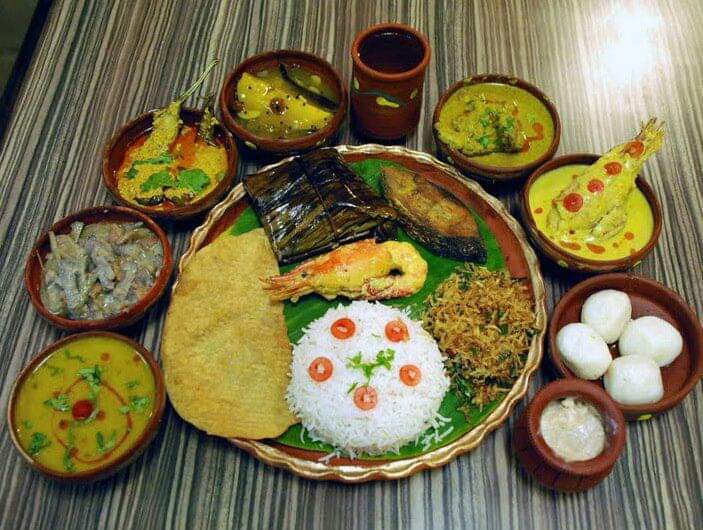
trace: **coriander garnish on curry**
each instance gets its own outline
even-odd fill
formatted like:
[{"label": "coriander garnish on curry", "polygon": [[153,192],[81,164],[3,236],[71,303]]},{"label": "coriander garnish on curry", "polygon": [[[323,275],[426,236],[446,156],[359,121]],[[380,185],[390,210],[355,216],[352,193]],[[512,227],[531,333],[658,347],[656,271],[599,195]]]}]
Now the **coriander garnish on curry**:
[{"label": "coriander garnish on curry", "polygon": [[219,123],[214,114],[212,97],[207,98],[203,114],[197,126],[184,125],[180,115],[182,103],[201,85],[217,61],[212,61],[195,83],[175,100],[155,112],[153,118],[153,128],[147,133],[137,138],[128,148],[116,174],[119,193],[129,202],[136,205],[168,209],[192,203],[212,192],[228,173],[228,158],[226,148],[215,138],[214,129]]},{"label": "coriander garnish on curry", "polygon": [[502,83],[483,82],[463,85],[450,95],[440,110],[438,119],[434,126],[441,141],[484,165],[508,168],[524,166],[537,161],[548,152],[555,136],[555,125],[549,110],[535,95],[520,87]]},{"label": "coriander garnish on curry", "polygon": [[16,439],[30,458],[50,472],[69,475],[97,470],[107,467],[133,448],[142,438],[156,412],[158,398],[155,379],[150,366],[140,352],[123,340],[107,335],[88,335],[64,342],[36,365],[15,390],[12,422]]}]

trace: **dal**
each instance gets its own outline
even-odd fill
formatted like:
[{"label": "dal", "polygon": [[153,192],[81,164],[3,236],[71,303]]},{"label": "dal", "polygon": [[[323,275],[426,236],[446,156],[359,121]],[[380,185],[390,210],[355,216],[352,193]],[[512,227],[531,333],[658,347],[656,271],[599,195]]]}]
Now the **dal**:
[{"label": "dal", "polygon": [[142,356],[128,344],[112,337],[94,336],[77,339],[51,353],[25,380],[19,389],[15,409],[16,435],[21,445],[35,461],[51,470],[70,474],[104,467],[124,454],[138,441],[148,425],[153,412],[156,391],[154,377],[148,364]]}]

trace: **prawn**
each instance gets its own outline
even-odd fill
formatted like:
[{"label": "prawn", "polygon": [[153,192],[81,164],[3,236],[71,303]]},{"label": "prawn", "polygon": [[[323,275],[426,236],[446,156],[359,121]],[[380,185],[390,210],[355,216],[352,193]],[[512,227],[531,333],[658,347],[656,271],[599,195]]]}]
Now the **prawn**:
[{"label": "prawn", "polygon": [[328,253],[308,261],[285,274],[261,279],[263,286],[273,300],[291,299],[294,303],[302,296],[315,292],[329,300],[342,296],[352,299],[376,300],[407,296],[418,292],[425,283],[428,267],[425,261],[411,244],[406,242],[388,241],[379,244],[371,238],[342,246]]}]

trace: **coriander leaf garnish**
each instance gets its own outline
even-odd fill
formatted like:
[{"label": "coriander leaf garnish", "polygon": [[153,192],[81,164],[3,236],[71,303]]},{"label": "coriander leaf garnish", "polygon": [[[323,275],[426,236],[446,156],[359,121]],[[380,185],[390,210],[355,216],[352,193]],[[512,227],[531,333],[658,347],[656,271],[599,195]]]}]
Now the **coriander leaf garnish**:
[{"label": "coriander leaf garnish", "polygon": [[141,184],[140,189],[143,192],[151,191],[165,187],[172,187],[176,186],[176,183],[168,170],[163,170],[151,174],[145,182]]},{"label": "coriander leaf garnish", "polygon": [[117,433],[113,430],[107,441],[101,431],[96,433],[96,441],[99,454],[104,454],[108,452],[114,448],[116,443],[116,437]]},{"label": "coriander leaf garnish", "polygon": [[126,388],[128,389],[132,389],[140,385],[140,381],[136,380],[129,380],[125,385]]},{"label": "coriander leaf garnish", "polygon": [[29,454],[33,456],[40,452],[43,449],[51,445],[51,443],[48,438],[44,433],[36,432],[32,435],[28,449]]},{"label": "coriander leaf garnish", "polygon": [[31,429],[33,426],[32,422],[31,422],[28,420],[24,420],[22,423],[23,427],[26,429]]},{"label": "coriander leaf garnish", "polygon": [[84,364],[85,360],[81,355],[77,354],[72,354],[70,350],[66,347],[63,351],[65,358],[69,360],[77,360],[80,362]]},{"label": "coriander leaf garnish", "polygon": [[58,396],[45,400],[43,403],[48,406],[55,410],[65,412],[71,410],[71,405],[69,399],[67,395],[58,395]]},{"label": "coriander leaf garnish", "polygon": [[56,376],[64,372],[63,368],[52,366],[54,365],[47,364],[47,368],[49,369],[51,377]]},{"label": "coriander leaf garnish", "polygon": [[139,412],[137,413],[145,412],[150,405],[151,401],[149,397],[131,396],[128,404],[120,407],[119,410],[121,413],[126,414],[129,412]]},{"label": "coriander leaf garnish", "polygon": [[177,177],[178,187],[188,189],[196,194],[201,193],[210,183],[210,179],[206,173],[202,169],[196,168],[188,169],[180,171]]},{"label": "coriander leaf garnish", "polygon": [[375,370],[381,367],[391,370],[391,363],[394,359],[395,351],[389,348],[388,349],[379,351],[374,362],[363,362],[362,359],[361,353],[358,353],[354,356],[349,358],[347,365],[349,368],[362,371],[366,380],[366,385],[369,382]]},{"label": "coriander leaf garnish", "polygon": [[95,398],[100,391],[101,379],[102,371],[99,365],[95,365],[94,367],[90,368],[86,368],[80,369],[78,373],[86,382],[90,388],[91,398]]},{"label": "coriander leaf garnish", "polygon": [[145,164],[167,164],[173,161],[173,156],[169,152],[165,152],[160,155],[156,157],[146,159],[138,160],[133,161],[129,169],[125,174],[126,178],[131,179],[135,178],[137,175],[137,170],[135,166]]},{"label": "coriander leaf garnish", "polygon": [[347,392],[349,394],[353,392],[357,387],[358,386],[358,382],[354,382],[349,388]]},{"label": "coriander leaf garnish", "polygon": [[75,472],[75,467],[74,463],[72,459],[72,453],[74,446],[74,436],[73,425],[71,424],[68,429],[68,435],[66,447],[63,458],[63,464],[66,471],[71,472]]}]

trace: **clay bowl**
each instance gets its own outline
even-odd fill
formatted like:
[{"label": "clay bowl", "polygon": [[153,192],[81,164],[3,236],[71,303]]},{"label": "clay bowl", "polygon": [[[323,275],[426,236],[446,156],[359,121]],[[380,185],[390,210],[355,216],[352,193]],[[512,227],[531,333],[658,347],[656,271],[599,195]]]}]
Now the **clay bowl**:
[{"label": "clay bowl", "polygon": [[[92,331],[65,337],[53,343],[44,349],[27,364],[14,382],[11,392],[7,412],[7,420],[12,441],[24,460],[33,468],[52,478],[63,482],[80,483],[92,482],[106,478],[116,473],[134,461],[151,442],[157,433],[165,409],[166,395],[163,374],[158,364],[151,353],[141,345],[126,337],[115,333],[102,331]],[[101,467],[71,474],[56,471],[46,467],[32,458],[28,452],[22,447],[17,436],[17,427],[15,417],[15,410],[20,387],[37,366],[45,360],[52,353],[78,339],[97,336],[110,337],[125,343],[135,350],[148,363],[155,382],[155,400],[153,408],[153,413],[144,431],[129,450],[113,461]]]},{"label": "clay bowl", "polygon": [[[541,484],[547,488],[568,492],[582,491],[591,488],[603,480],[612,470],[624,447],[626,438],[626,424],[622,413],[616,404],[603,389],[593,383],[576,379],[562,379],[551,383],[541,388],[527,407],[520,418],[513,433],[513,447],[525,470]],[[592,404],[600,413],[603,419],[606,432],[606,446],[602,453],[593,459],[577,462],[566,462],[557,456],[548,446],[541,435],[539,425],[543,410],[551,401],[568,397],[577,397]]]},{"label": "clay bowl", "polygon": [[[235,70],[228,75],[220,92],[220,106],[223,123],[244,145],[255,154],[265,157],[276,155],[280,156],[294,154],[329,144],[339,130],[347,111],[347,93],[338,74],[328,62],[316,56],[302,51],[278,50],[264,53],[250,57],[237,66]],[[255,135],[244,127],[235,119],[236,111],[233,107],[236,97],[236,85],[244,72],[253,73],[272,68],[278,68],[279,63],[290,65],[297,65],[318,76],[333,89],[339,102],[339,106],[332,119],[326,127],[312,134],[300,138],[286,139],[272,139]]]},{"label": "clay bowl", "polygon": [[652,211],[654,222],[653,233],[645,246],[629,256],[620,259],[607,261],[593,260],[573,255],[552,241],[537,228],[533,212],[529,204],[529,192],[531,187],[542,174],[565,165],[580,164],[591,165],[598,159],[599,155],[582,153],[562,156],[549,161],[541,166],[532,173],[526,182],[521,194],[520,209],[523,222],[531,239],[544,255],[562,267],[574,271],[590,273],[601,273],[627,270],[636,266],[652,251],[656,244],[660,235],[662,227],[662,217],[661,206],[651,186],[639,175],[636,180],[636,184],[647,200]]},{"label": "clay bowl", "polygon": [[[215,126],[215,138],[227,150],[228,164],[228,170],[226,175],[211,192],[197,200],[182,206],[173,206],[168,209],[135,204],[122,196],[117,186],[117,173],[128,149],[137,139],[151,131],[153,126],[153,114],[156,110],[151,110],[137,117],[118,130],[105,146],[103,154],[103,183],[117,202],[123,205],[155,218],[178,220],[189,218],[212,207],[231,188],[237,172],[238,152],[230,132],[220,125]],[[202,111],[183,107],[180,116],[185,125],[197,127],[202,117]]]},{"label": "clay bowl", "polygon": [[[656,403],[636,406],[630,405],[618,405],[628,420],[644,420],[668,410],[680,403],[703,376],[703,330],[696,314],[679,295],[656,281],[628,274],[615,273],[592,277],[576,285],[565,294],[556,306],[549,323],[548,336],[550,355],[553,366],[562,377],[576,379],[576,375],[565,365],[556,344],[556,336],[559,330],[567,324],[580,321],[581,308],[587,297],[596,292],[605,289],[616,289],[628,293],[632,306],[632,319],[647,315],[660,317],[675,326],[683,336],[683,352],[669,365],[662,368],[662,377],[664,385],[664,397]],[[614,357],[619,356],[617,343],[609,347]]]},{"label": "clay bowl", "polygon": [[105,330],[128,326],[140,319],[146,312],[164,293],[173,267],[173,258],[170,244],[165,233],[151,218],[140,212],[120,206],[103,206],[85,209],[67,216],[54,224],[50,230],[57,234],[69,233],[71,222],[80,221],[87,224],[101,222],[141,222],[157,235],[163,248],[164,260],[160,273],[150,291],[139,301],[129,309],[117,315],[108,318],[95,320],[73,320],[55,315],[48,311],[41,300],[40,293],[42,264],[50,250],[48,231],[39,238],[32,250],[25,265],[24,282],[32,303],[41,316],[51,323],[63,329],[71,331],[88,330]]},{"label": "clay bowl", "polygon": [[[533,170],[552,158],[558,147],[561,135],[561,122],[556,108],[549,98],[539,89],[533,85],[519,78],[496,74],[484,74],[470,77],[459,81],[452,85],[444,92],[435,108],[432,120],[432,129],[437,147],[441,157],[445,159],[466,175],[488,184],[492,184],[510,182],[526,176]],[[554,124],[554,138],[548,149],[543,155],[533,162],[515,167],[505,167],[488,165],[480,162],[480,157],[470,157],[443,142],[434,126],[439,120],[440,113],[444,105],[452,94],[465,85],[471,85],[480,83],[499,83],[517,87],[534,95],[548,110]]]}]

